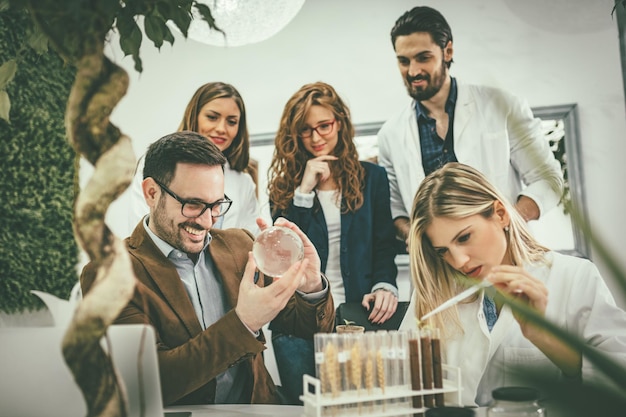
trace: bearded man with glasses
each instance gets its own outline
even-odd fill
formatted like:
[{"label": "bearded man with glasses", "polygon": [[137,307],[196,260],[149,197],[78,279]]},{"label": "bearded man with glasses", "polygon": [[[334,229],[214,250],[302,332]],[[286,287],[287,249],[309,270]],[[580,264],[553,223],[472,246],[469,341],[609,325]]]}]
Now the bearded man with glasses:
[{"label": "bearded man with glasses", "polygon": [[[217,146],[199,134],[187,130],[163,137],[151,145],[146,154],[142,186],[144,197],[151,211],[139,223],[126,243],[138,282],[133,298],[117,319],[116,323],[148,323],[155,327],[164,405],[228,403],[280,403],[280,395],[264,364],[265,339],[261,328],[272,320],[299,337],[312,338],[315,332],[332,332],[334,323],[334,308],[327,281],[320,271],[320,260],[316,250],[303,232],[292,223],[280,218],[274,224],[288,227],[296,232],[305,244],[305,259],[295,264],[278,280],[266,277],[259,278],[251,252],[254,236],[245,229],[211,229],[215,221],[229,210],[233,202],[224,193],[224,166],[226,159]],[[81,276],[82,291],[87,293],[95,280],[96,266],[88,263]],[[261,219],[256,219],[261,231],[269,226]]]}]

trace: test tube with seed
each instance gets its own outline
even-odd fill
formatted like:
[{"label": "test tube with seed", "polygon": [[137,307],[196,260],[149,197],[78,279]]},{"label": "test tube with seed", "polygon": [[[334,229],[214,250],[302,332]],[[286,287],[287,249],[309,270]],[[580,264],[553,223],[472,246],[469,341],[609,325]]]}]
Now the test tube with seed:
[{"label": "test tube with seed", "polygon": [[[384,395],[389,392],[388,387],[389,382],[387,378],[388,377],[387,360],[387,347],[385,341],[387,335],[387,331],[382,330],[376,332],[376,368],[377,384],[379,392]],[[385,399],[377,401],[378,409],[383,412],[387,412],[387,405],[388,401]]]},{"label": "test tube with seed", "polygon": [[359,395],[363,385],[363,360],[362,355],[364,351],[363,338],[360,334],[351,334],[350,363],[350,381],[352,386],[358,395]]},{"label": "test tube with seed", "polygon": [[[378,379],[377,372],[377,363],[376,359],[378,350],[377,347],[376,332],[365,332],[365,341],[366,351],[364,355],[364,359],[365,363],[364,368],[365,368],[364,375],[364,384],[367,395],[373,395],[378,394],[379,388],[377,388],[377,383]],[[367,413],[371,414],[374,410],[374,401],[367,402]]]},{"label": "test tube with seed", "polygon": [[[346,348],[349,349],[349,356],[347,369],[348,373],[348,395],[361,396],[364,384],[363,380],[364,366],[363,354],[365,353],[365,347],[363,333],[349,333],[345,335],[347,343]],[[357,402],[347,405],[343,412],[353,415],[358,415],[362,414],[362,405],[361,401],[355,401]]]},{"label": "test tube with seed", "polygon": [[[385,377],[387,388],[387,392],[391,393],[397,390],[399,385],[399,374],[400,370],[399,367],[396,340],[396,336],[398,332],[394,330],[385,332],[381,332],[381,346],[384,358],[385,370]],[[391,407],[395,408],[399,402],[395,397],[386,401],[387,408]]]},{"label": "test tube with seed", "polygon": [[340,385],[340,372],[338,356],[337,338],[333,340],[329,340],[326,345],[325,352],[324,373],[327,380],[327,392],[330,392],[333,398],[339,395]]},{"label": "test tube with seed", "polygon": [[351,343],[350,335],[346,333],[342,334],[338,334],[338,355],[337,355],[339,367],[339,388],[340,394],[350,390],[350,365]]},{"label": "test tube with seed", "polygon": [[376,351],[376,368],[377,380],[378,386],[383,394],[385,393],[386,383],[385,377],[384,360],[381,350],[380,349]]}]

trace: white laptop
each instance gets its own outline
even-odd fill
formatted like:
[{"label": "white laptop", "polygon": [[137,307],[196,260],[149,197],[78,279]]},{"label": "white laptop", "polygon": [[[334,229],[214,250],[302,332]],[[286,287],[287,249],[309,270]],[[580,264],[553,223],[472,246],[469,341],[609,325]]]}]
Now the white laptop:
[{"label": "white laptop", "polygon": [[[31,417],[35,416],[60,417],[85,417],[87,411],[83,396],[62,356],[61,341],[65,331],[65,327],[23,327],[21,328],[0,328],[0,417]],[[151,417],[164,415],[162,401],[154,328],[146,325],[112,325],[108,331],[113,360],[126,386],[129,403],[129,417]],[[144,351],[139,355],[141,345]]]}]

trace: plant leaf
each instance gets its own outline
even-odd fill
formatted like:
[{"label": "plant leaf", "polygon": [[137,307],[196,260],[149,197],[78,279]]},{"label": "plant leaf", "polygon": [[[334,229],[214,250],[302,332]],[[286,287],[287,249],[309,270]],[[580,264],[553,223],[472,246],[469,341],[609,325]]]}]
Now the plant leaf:
[{"label": "plant leaf", "polygon": [[125,56],[132,55],[135,65],[135,70],[142,73],[142,63],[139,54],[139,50],[142,40],[142,33],[133,16],[124,7],[118,16],[116,23],[120,38],[120,46],[125,55]]},{"label": "plant leaf", "polygon": [[0,119],[3,119],[10,123],[9,116],[10,109],[11,105],[10,100],[8,94],[5,90],[0,90]]},{"label": "plant leaf", "polygon": [[192,19],[190,11],[186,10],[181,7],[177,7],[172,10],[171,18],[178,28],[187,39],[188,36],[188,30]]},{"label": "plant leaf", "polygon": [[201,15],[203,20],[206,21],[210,28],[214,30],[218,31],[225,35],[224,31],[217,26],[210,10],[209,7],[204,4],[198,3],[196,1],[195,6],[196,8]]},{"label": "plant leaf", "polygon": [[133,30],[133,25],[136,24],[132,15],[128,12],[127,8],[122,8],[116,19],[115,26],[120,36],[120,37],[125,36],[129,36]]},{"label": "plant leaf", "polygon": [[165,1],[158,1],[156,4],[156,10],[157,8],[159,14],[165,18],[165,20],[169,19],[170,14],[171,16],[172,11],[172,7],[176,8],[176,6],[171,5],[169,2]]},{"label": "plant leaf", "polygon": [[134,66],[135,70],[140,73],[143,71],[142,61],[138,53],[132,55],[135,64]]},{"label": "plant leaf", "polygon": [[164,31],[168,29],[165,25],[165,22],[161,16],[155,13],[146,16],[144,22],[144,26],[147,38],[151,39],[158,50],[162,46],[164,39]]},{"label": "plant leaf", "polygon": [[573,348],[580,351],[595,367],[619,386],[626,386],[626,368],[604,352],[588,344],[585,340],[548,320],[526,304],[511,297],[499,293],[495,296],[510,306],[513,311],[518,313],[528,320],[542,328]]},{"label": "plant leaf", "polygon": [[15,75],[17,68],[17,63],[15,59],[11,59],[3,64],[0,68],[0,90],[4,90],[8,84],[12,81]]},{"label": "plant leaf", "polygon": [[175,40],[175,39],[169,27],[165,26],[164,27],[164,32],[163,37],[164,41],[169,42],[172,46]]},{"label": "plant leaf", "polygon": [[116,26],[119,32],[120,38],[120,45],[125,55],[125,56],[130,55],[138,54],[140,45],[142,40],[142,33],[133,16],[124,13],[120,13],[117,19]]},{"label": "plant leaf", "polygon": [[618,5],[620,5],[623,7],[621,8],[626,8],[626,0],[616,0],[615,3],[615,4],[611,12],[611,16],[613,17],[615,12],[616,12]]},{"label": "plant leaf", "polygon": [[618,259],[601,240],[593,232],[592,225],[587,221],[578,207],[570,203],[566,206],[571,216],[573,223],[579,226],[583,234],[590,244],[594,251],[594,256],[603,261],[603,262],[608,268],[616,282],[619,284],[623,292],[626,293],[626,271],[623,270]]}]

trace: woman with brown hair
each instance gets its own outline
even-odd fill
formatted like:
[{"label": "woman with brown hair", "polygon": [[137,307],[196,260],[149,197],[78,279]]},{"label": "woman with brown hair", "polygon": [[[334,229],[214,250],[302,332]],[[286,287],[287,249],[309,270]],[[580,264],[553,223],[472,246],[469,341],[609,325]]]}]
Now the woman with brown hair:
[{"label": "woman with brown hair", "polygon": [[[269,174],[269,199],[273,219],[284,217],[297,224],[307,235],[317,249],[322,263],[322,270],[328,278],[335,307],[344,302],[359,302],[370,312],[369,319],[372,323],[384,323],[395,313],[398,305],[398,292],[396,283],[397,269],[395,263],[395,235],[389,204],[389,185],[385,169],[369,162],[360,161],[353,139],[354,133],[349,110],[332,86],[321,82],[305,85],[292,96],[285,106],[275,141],[275,148]],[[273,342],[283,386],[301,388],[303,372],[311,373],[308,368],[301,372],[293,366],[281,366],[282,359],[307,356],[302,353],[311,346],[310,364],[313,368],[312,344],[308,341],[286,340],[277,328],[275,332]],[[296,374],[285,385],[285,369]]]},{"label": "woman with brown hair", "polygon": [[[193,131],[201,134],[214,143],[227,158],[227,163],[224,167],[225,181],[225,193],[233,202],[229,212],[214,226],[223,229],[234,227],[247,229],[255,234],[259,231],[255,221],[259,214],[258,203],[256,196],[256,161],[250,159],[250,143],[246,120],[246,111],[242,97],[232,85],[220,82],[210,82],[198,88],[187,105],[178,131]],[[140,219],[149,212],[140,185],[143,178],[143,158],[140,159],[131,190],[131,208],[129,218],[129,224],[132,230]]]}]

